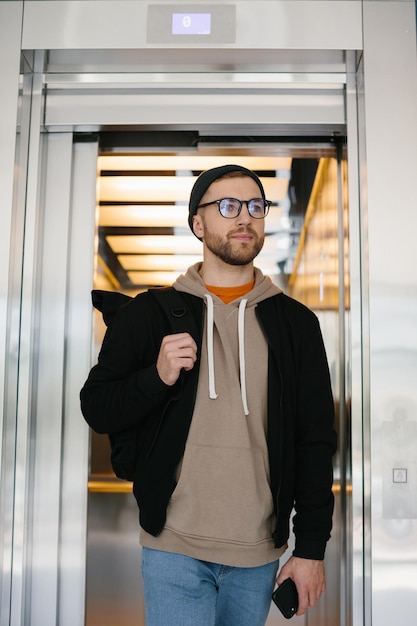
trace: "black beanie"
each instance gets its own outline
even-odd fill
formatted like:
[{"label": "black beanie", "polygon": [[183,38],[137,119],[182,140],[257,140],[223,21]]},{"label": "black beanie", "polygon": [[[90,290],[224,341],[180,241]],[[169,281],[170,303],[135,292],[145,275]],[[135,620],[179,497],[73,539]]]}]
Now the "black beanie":
[{"label": "black beanie", "polygon": [[224,165],[207,170],[201,173],[196,180],[190,194],[189,207],[189,212],[188,223],[193,233],[193,217],[197,212],[197,208],[201,201],[202,197],[213,182],[224,175],[230,172],[240,172],[245,176],[252,178],[258,185],[262,195],[262,198],[265,199],[265,193],[261,182],[258,176],[252,171],[242,166],[230,164],[232,165]]}]

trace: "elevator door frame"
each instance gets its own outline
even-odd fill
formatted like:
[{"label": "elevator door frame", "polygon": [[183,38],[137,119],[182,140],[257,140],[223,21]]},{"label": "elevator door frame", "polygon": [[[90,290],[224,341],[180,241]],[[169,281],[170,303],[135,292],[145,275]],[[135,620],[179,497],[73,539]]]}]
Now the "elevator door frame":
[{"label": "elevator door frame", "polygon": [[[70,297],[65,289],[60,300],[70,320],[77,310],[78,321],[82,320],[91,329],[91,321],[87,324],[86,312],[87,300],[86,276],[90,277],[92,287],[94,259],[91,248],[94,237],[94,225],[90,219],[88,229],[79,220],[86,202],[81,191],[87,189],[91,202],[92,182],[86,179],[86,172],[92,172],[97,150],[97,135],[91,129],[91,119],[87,116],[97,97],[114,99],[115,104],[119,100],[120,108],[113,104],[111,123],[117,121],[127,109],[134,111],[136,94],[124,89],[119,99],[116,94],[119,88],[112,83],[103,90],[104,77],[100,78],[99,95],[89,88],[84,98],[81,86],[76,100],[67,83],[58,83],[55,74],[51,77],[45,73],[46,97],[42,103],[40,94],[44,91],[38,87],[38,102],[48,132],[41,135],[40,157],[41,181],[37,190],[29,195],[41,194],[41,212],[37,211],[33,200],[32,217],[41,233],[42,260],[46,262],[49,256],[52,274],[48,273],[48,265],[41,265],[47,273],[39,278],[43,293],[35,304],[41,330],[65,319],[63,312],[55,318],[49,299],[59,265],[51,260],[59,247],[63,272],[75,291]],[[82,569],[86,543],[79,525],[75,524],[75,533],[67,519],[71,510],[65,487],[70,485],[69,475],[75,459],[87,466],[87,452],[84,444],[79,455],[74,455],[68,438],[80,436],[83,431],[80,425],[67,429],[79,412],[74,405],[64,411],[62,423],[55,423],[54,433],[50,429],[50,420],[41,417],[46,413],[46,407],[42,408],[42,399],[46,399],[46,364],[43,356],[48,350],[48,339],[41,334],[38,339],[40,355],[36,368],[38,396],[36,406],[38,439],[32,462],[35,476],[31,489],[31,498],[27,505],[33,512],[33,526],[30,550],[32,555],[30,582],[33,593],[31,600],[23,609],[30,621],[41,619],[43,623],[53,623],[56,614],[60,626],[73,626],[80,612],[81,595],[79,590],[84,587],[85,572],[81,573],[77,591],[70,573],[69,560],[72,545],[76,542],[77,549],[73,549],[72,558]],[[346,74],[339,72],[332,76],[320,77],[319,87],[317,76],[303,78],[308,93],[300,95],[296,123],[282,124],[281,119],[285,117],[286,99],[295,99],[287,82],[276,74],[274,84],[279,83],[279,89],[264,89],[263,102],[281,103],[282,113],[279,124],[268,123],[258,123],[255,104],[258,98],[259,76],[252,76],[241,72],[235,81],[233,98],[237,104],[242,99],[251,115],[246,114],[250,124],[220,123],[223,108],[226,118],[231,103],[217,93],[218,82],[214,73],[204,85],[204,105],[198,92],[196,98],[200,100],[200,109],[195,105],[194,113],[199,130],[204,134],[215,130],[217,136],[225,135],[226,146],[231,137],[247,133],[248,126],[255,136],[274,133],[277,137],[276,150],[285,154],[290,139],[283,134],[283,126],[302,139],[306,128],[313,135],[320,133],[331,148],[332,132],[342,132],[344,128],[344,97]],[[54,356],[62,364],[66,362],[63,395],[71,399],[77,386],[82,384],[79,372],[70,367],[76,353],[85,364],[92,340],[87,341],[83,352],[80,344],[86,340],[86,332],[62,327],[62,336],[68,335],[66,346],[67,354]],[[50,245],[54,225],[49,214],[56,215],[53,208],[60,205],[60,195],[65,187],[64,197],[79,199],[64,203],[68,215],[60,218],[68,221],[69,232],[68,249],[58,240]],[[56,456],[55,467],[60,459],[62,476],[48,474],[47,466],[40,451],[44,440],[49,436],[55,443],[52,447]],[[319,100],[333,110],[334,124],[325,124],[315,116],[311,126],[307,122],[311,102],[317,112]],[[309,144],[309,151],[317,154],[327,149],[320,143],[314,143],[314,136],[309,136],[301,145],[293,144],[291,149],[300,156]],[[74,507],[80,516],[84,516],[86,502],[79,499],[80,482],[72,500],[74,521]],[[41,564],[47,554],[50,563],[59,562],[58,569],[51,568],[49,578],[45,577]],[[183,124],[173,122],[170,111],[165,122],[160,128],[179,130],[185,129]],[[58,589],[53,602],[45,603],[46,587]],[[42,50],[34,54],[35,66],[44,67],[45,56]],[[55,519],[50,513],[47,525],[44,520],[50,507],[48,500],[53,492]],[[178,74],[171,81],[177,81],[177,93],[183,89],[184,75]],[[76,258],[78,271],[83,267],[83,281],[77,281],[77,270],[71,267]],[[154,107],[143,107],[141,113],[145,118],[153,113]],[[73,224],[83,231],[84,249],[80,246],[78,233]],[[339,547],[346,544],[338,538],[346,532],[344,526],[336,534]],[[143,129],[158,131],[158,125],[149,124],[149,117]],[[54,348],[59,344],[58,337],[50,339]],[[323,94],[325,84],[329,85],[329,94]],[[339,562],[343,563],[350,559],[344,554]],[[41,81],[41,72],[36,72],[35,80]],[[192,92],[192,81],[184,89]],[[347,583],[348,576],[340,574],[340,578]],[[150,93],[155,86],[148,80]],[[77,139],[73,144],[73,135],[75,128]],[[199,81],[196,92],[203,90]],[[77,121],[72,120],[76,108]],[[158,97],[162,101],[166,96],[162,94]],[[78,602],[72,602],[75,593]],[[19,465],[23,464],[22,451]],[[33,111],[35,99],[29,110]],[[315,623],[311,614],[310,623]],[[79,167],[80,158],[84,166]],[[84,473],[79,469],[78,477]],[[33,167],[38,164],[32,159]],[[262,151],[262,145],[256,149]]]},{"label": "elevator door frame", "polygon": [[[415,519],[408,520],[406,537],[400,534],[401,528],[381,512],[378,496],[383,480],[378,460],[370,456],[370,448],[382,454],[381,418],[374,409],[384,400],[384,392],[374,383],[382,369],[377,358],[387,347],[379,332],[389,306],[396,298],[395,284],[408,293],[407,310],[415,310],[414,284],[403,270],[404,255],[407,268],[417,267],[416,250],[411,233],[416,231],[415,217],[408,209],[415,194],[412,183],[417,167],[417,124],[415,118],[416,88],[414,3],[405,1],[291,2],[257,2],[255,6],[283,13],[289,34],[299,33],[298,48],[283,30],[273,34],[284,51],[305,47],[318,51],[322,48],[365,51],[359,59],[352,53],[353,68],[347,72],[346,107],[349,156],[351,304],[352,453],[359,461],[354,465],[352,510],[353,532],[352,591],[353,624],[390,623],[391,604],[386,591],[395,583],[400,585],[404,559],[410,559],[407,586],[399,587],[402,599],[394,618],[405,626],[415,613],[415,558],[409,553],[415,531]],[[135,4],[140,11],[146,3],[123,2],[124,14],[118,2],[33,2],[3,2],[0,6],[0,53],[12,61],[1,69],[2,84],[6,86],[4,116],[1,125],[1,154],[5,161],[0,176],[5,185],[4,229],[0,235],[2,258],[2,304],[4,314],[0,320],[2,356],[1,371],[3,395],[1,428],[4,442],[1,455],[2,486],[1,515],[2,594],[0,624],[25,624],[32,587],[31,573],[37,564],[30,558],[33,524],[31,513],[33,454],[30,415],[38,371],[33,367],[37,349],[39,258],[36,235],[41,225],[39,202],[43,183],[41,174],[44,122],[44,62],[34,50],[124,48],[137,46],[138,32],[127,18]],[[410,329],[410,340],[415,348],[410,320],[401,309],[396,312],[396,326],[390,326],[389,347],[400,348],[397,369],[389,383],[401,391],[401,374],[410,368],[403,347],[402,328]],[[17,151],[9,128],[15,128],[20,47],[25,50],[25,59],[31,67],[21,85],[20,137]],[[89,29],[88,13],[103,8],[108,17],[118,4],[118,20],[125,14],[125,30],[101,19],[99,29]],[[393,242],[389,224],[393,205],[400,223],[413,225],[402,234],[401,244]],[[312,20],[300,29],[288,27],[288,16],[301,7],[311,12]],[[386,156],[386,138],[395,157],[396,191],[380,182],[390,180],[391,167]],[[75,16],[85,12],[88,19],[79,21],[77,29],[68,27],[68,16],[73,27]],[[344,24],[343,11],[354,12],[355,24]],[[13,171],[16,161],[23,174],[15,179]],[[252,3],[246,1],[242,17],[246,19]],[[96,130],[93,113],[86,130]],[[416,393],[407,386],[406,392],[414,402]],[[41,11],[45,19],[35,19],[34,11]],[[25,118],[25,98],[31,115]],[[56,622],[45,620],[45,626]],[[271,28],[264,31],[271,37]],[[53,602],[57,604],[57,590]]]},{"label": "elevator door frame", "polygon": [[[85,174],[77,164],[86,152],[86,146],[71,147],[72,132],[85,133],[116,127],[120,119],[124,119],[124,126],[149,130],[164,128],[179,130],[197,129],[206,134],[276,134],[279,140],[285,135],[305,136],[306,128],[310,135],[331,136],[345,131],[345,95],[347,78],[345,53],[330,52],[321,59],[322,66],[310,72],[305,55],[301,55],[300,66],[294,75],[259,65],[259,60],[254,72],[243,66],[234,70],[215,71],[222,50],[198,53],[202,65],[205,56],[210,56],[213,69],[206,64],[204,77],[199,76],[200,65],[174,72],[165,66],[163,73],[150,65],[150,71],[119,75],[97,74],[86,77],[75,72],[53,72],[50,67],[64,56],[41,49],[23,53],[25,58],[34,68],[25,74],[29,96],[22,100],[22,129],[27,119],[30,150],[27,163],[32,182],[28,195],[26,220],[31,219],[35,229],[43,232],[42,256],[45,261],[48,257],[48,215],[59,202],[59,191],[70,186],[69,198],[78,196],[80,187],[85,186]],[[36,404],[38,440],[31,461],[34,471],[34,481],[22,482],[22,490],[30,493],[26,506],[33,516],[32,535],[28,547],[31,553],[30,574],[31,599],[25,598],[25,583],[14,586],[12,616],[53,625],[55,616],[61,626],[73,626],[81,610],[84,575],[79,576],[78,592],[71,577],[71,545],[78,539],[72,558],[82,569],[82,555],[86,545],[78,524],[75,534],[67,520],[70,509],[67,495],[58,489],[70,486],[69,474],[74,455],[68,447],[68,426],[77,412],[73,405],[51,434],[48,420],[42,420],[42,399],[46,399],[46,373],[43,353],[48,351],[48,337],[37,338],[41,357],[35,367],[39,398]],[[74,230],[67,253],[62,243],[56,242],[62,255],[61,268],[76,290],[70,299],[65,289],[60,302],[67,309],[68,320],[72,319],[75,301],[78,306],[78,320],[86,319],[86,311],[80,300],[83,282],[75,287],[77,274],[71,265],[78,235]],[[41,331],[55,321],[48,299],[59,265],[55,264],[52,274],[33,277],[28,268],[25,272],[28,289],[39,281],[45,294],[33,300],[34,316],[39,316]],[[55,356],[60,363],[68,362],[64,387],[66,395],[80,378],[70,366],[72,353],[82,354],[80,345],[87,335],[76,333],[71,340],[71,327],[62,327],[62,335],[68,334],[67,354]],[[55,444],[60,440],[64,447],[52,445],[57,462],[61,458],[61,475],[49,475],[41,455],[42,441],[49,438],[47,432]],[[84,201],[77,205],[64,202],[68,225],[76,223]],[[26,258],[37,260],[36,236],[26,239]],[[90,267],[91,285],[93,272],[91,249],[85,238],[84,268]],[[17,465],[24,467],[25,448],[22,442]],[[53,494],[53,514],[45,525],[51,494]],[[49,575],[45,577],[41,564],[48,554]],[[21,373],[21,382],[30,381],[30,366]],[[87,466],[86,449],[83,445],[78,461]],[[46,586],[57,591],[46,604]],[[77,512],[82,517],[86,505],[78,499]],[[355,52],[347,53],[351,70],[355,63]],[[28,566],[23,553],[20,558],[23,570]],[[57,313],[57,320],[62,323],[66,315]],[[167,116],[166,101],[168,96],[171,107]],[[61,180],[59,190],[50,182]],[[23,442],[28,433],[24,430],[19,435]],[[90,222],[90,242],[95,238]],[[56,252],[55,245],[49,252],[51,259]],[[91,173],[91,162],[84,162]],[[26,540],[20,527],[22,544]],[[30,333],[29,320],[24,327]],[[76,494],[82,486],[79,481]]]}]

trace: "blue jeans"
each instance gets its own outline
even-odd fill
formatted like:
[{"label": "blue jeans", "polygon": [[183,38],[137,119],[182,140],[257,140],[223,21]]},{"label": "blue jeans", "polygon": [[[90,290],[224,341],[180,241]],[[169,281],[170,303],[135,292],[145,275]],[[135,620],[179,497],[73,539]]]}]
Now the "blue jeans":
[{"label": "blue jeans", "polygon": [[263,626],[267,619],[278,566],[278,561],[260,567],[240,568],[202,561],[182,555],[145,548],[142,548],[142,572],[144,587],[146,626]]}]

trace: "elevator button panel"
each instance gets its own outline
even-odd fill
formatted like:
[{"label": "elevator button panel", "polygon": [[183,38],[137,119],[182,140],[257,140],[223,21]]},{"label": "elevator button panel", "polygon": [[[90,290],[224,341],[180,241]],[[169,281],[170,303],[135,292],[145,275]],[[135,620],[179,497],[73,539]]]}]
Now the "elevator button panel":
[{"label": "elevator button panel", "polygon": [[417,457],[416,453],[417,445],[417,423],[413,420],[407,419],[403,416],[395,416],[393,420],[383,422],[381,433],[382,437],[381,460],[383,467],[382,474],[383,478],[382,493],[383,515],[384,519],[417,519]]},{"label": "elevator button panel", "polygon": [[394,468],[393,471],[393,482],[396,483],[407,483],[407,468]]}]

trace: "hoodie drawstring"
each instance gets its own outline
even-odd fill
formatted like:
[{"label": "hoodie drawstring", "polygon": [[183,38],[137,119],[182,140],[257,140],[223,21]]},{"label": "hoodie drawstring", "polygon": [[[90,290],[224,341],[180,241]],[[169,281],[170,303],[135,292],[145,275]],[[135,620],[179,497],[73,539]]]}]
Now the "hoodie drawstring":
[{"label": "hoodie drawstring", "polygon": [[214,317],[214,308],[213,301],[212,297],[208,294],[205,295],[207,302],[207,346],[208,364],[209,386],[209,395],[210,399],[216,399],[218,396],[215,389],[214,357],[213,337]]},{"label": "hoodie drawstring", "polygon": [[[216,399],[218,396],[215,389],[214,351],[213,331],[214,325],[214,307],[213,300],[210,294],[205,294],[207,305],[207,346],[209,395],[210,399]],[[249,415],[249,411],[247,402],[246,381],[245,356],[244,343],[244,332],[245,310],[248,299],[242,299],[239,304],[238,319],[238,335],[239,357],[240,381],[242,403],[245,415]]]},{"label": "hoodie drawstring", "polygon": [[242,299],[239,305],[238,318],[238,329],[239,351],[240,384],[241,388],[241,392],[242,402],[244,410],[245,416],[249,415],[249,411],[247,403],[246,382],[245,360],[244,339],[244,330],[245,310],[247,302],[247,299]]}]

